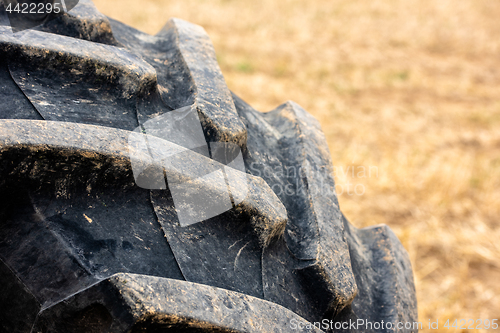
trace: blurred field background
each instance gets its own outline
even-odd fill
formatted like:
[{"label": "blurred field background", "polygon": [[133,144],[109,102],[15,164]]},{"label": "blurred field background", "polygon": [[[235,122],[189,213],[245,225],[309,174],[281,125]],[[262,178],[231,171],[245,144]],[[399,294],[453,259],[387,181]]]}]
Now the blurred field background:
[{"label": "blurred field background", "polygon": [[415,274],[420,319],[426,328],[428,320],[439,320],[440,332],[453,332],[442,327],[447,319],[500,319],[500,1],[496,0],[232,0],[119,0],[96,0],[95,5],[105,14],[151,34],[156,33],[170,17],[178,17],[203,26],[211,38],[229,88],[260,111],[269,111],[289,99],[294,100],[319,119],[328,141],[335,167],[341,208],[351,222],[358,227],[384,223],[393,229],[409,252]]}]

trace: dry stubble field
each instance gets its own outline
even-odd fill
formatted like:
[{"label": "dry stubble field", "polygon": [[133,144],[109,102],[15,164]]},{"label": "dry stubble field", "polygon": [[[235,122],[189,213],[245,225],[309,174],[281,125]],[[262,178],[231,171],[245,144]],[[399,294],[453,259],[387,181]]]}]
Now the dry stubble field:
[{"label": "dry stubble field", "polygon": [[410,254],[414,270],[419,306],[419,320],[424,323],[424,332],[429,319],[438,320],[443,333],[455,331],[442,328],[446,319],[500,319],[500,22],[500,1],[496,0],[241,0],[177,0],[167,1],[95,0],[96,6],[105,14],[151,34],[155,34],[170,17],[178,17],[203,26],[211,37],[228,87],[260,111],[269,111],[288,99],[294,100],[319,119],[328,140],[335,167],[341,207],[349,220],[358,227],[386,223],[395,231]]}]

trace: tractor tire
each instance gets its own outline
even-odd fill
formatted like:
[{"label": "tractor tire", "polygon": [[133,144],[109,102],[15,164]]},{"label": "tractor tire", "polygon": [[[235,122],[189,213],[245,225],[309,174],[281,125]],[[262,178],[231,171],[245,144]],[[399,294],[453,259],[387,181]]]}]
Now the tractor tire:
[{"label": "tractor tire", "polygon": [[385,225],[359,229],[352,226],[340,211],[333,176],[333,168],[327,143],[317,120],[294,102],[286,103],[265,114],[255,110],[227,88],[210,41],[203,28],[176,18],[171,20],[153,37],[100,14],[90,0],[82,0],[71,10],[32,29],[13,33],[2,2],[0,6],[0,325],[2,332],[356,332],[416,332],[403,323],[417,323],[417,309],[413,276],[408,254],[392,231]]}]

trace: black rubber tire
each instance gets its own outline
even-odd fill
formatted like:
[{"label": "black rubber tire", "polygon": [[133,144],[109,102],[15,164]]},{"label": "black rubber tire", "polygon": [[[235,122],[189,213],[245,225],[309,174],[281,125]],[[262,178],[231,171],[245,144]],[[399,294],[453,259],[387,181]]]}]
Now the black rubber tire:
[{"label": "black rubber tire", "polygon": [[[69,12],[33,29],[12,33],[3,7],[0,22],[0,201],[0,324],[4,332],[218,332],[360,331],[415,332],[417,317],[415,290],[409,257],[395,235],[386,225],[357,230],[340,213],[327,143],[318,122],[298,105],[290,101],[267,113],[258,112],[229,91],[218,66],[211,42],[201,27],[173,18],[156,36],[150,36],[100,14],[89,0],[82,1]],[[187,116],[198,118],[204,138],[202,146],[178,139],[187,132],[182,127]],[[146,152],[131,143],[134,138],[147,138]],[[215,175],[208,182],[196,176]],[[194,217],[183,224],[184,213]],[[153,149],[161,158],[151,157]]]}]

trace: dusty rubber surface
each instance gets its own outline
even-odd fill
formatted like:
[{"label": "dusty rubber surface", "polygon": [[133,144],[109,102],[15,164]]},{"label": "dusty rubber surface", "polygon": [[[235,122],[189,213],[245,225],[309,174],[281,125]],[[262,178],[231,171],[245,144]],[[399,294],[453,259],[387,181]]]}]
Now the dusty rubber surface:
[{"label": "dusty rubber surface", "polygon": [[[72,11],[39,27],[13,35],[4,15],[0,20],[0,95],[7,101],[0,106],[0,193],[2,199],[0,237],[2,296],[15,289],[17,297],[2,297],[2,327],[14,332],[66,332],[64,327],[72,327],[73,331],[120,332],[167,329],[191,331],[288,332],[293,320],[342,322],[360,319],[375,322],[417,322],[415,291],[409,257],[393,233],[385,225],[359,230],[348,223],[339,209],[328,148],[318,122],[296,103],[288,102],[263,115],[229,92],[218,66],[210,40],[202,28],[174,18],[154,37],[103,17],[89,1],[81,1]],[[180,127],[186,119],[168,117],[188,107],[193,111],[204,141],[201,145],[165,136],[165,127],[174,132],[177,123],[152,125],[160,119],[176,119]],[[222,201],[226,197],[227,209],[216,215],[203,214]],[[180,216],[185,213],[208,218],[183,225]],[[142,150],[130,144],[135,136],[144,137],[148,149]],[[193,305],[194,299],[203,299],[207,306],[200,310]],[[239,155],[243,162],[240,168],[234,162]],[[200,196],[198,202],[188,201],[191,196]],[[18,315],[20,308],[27,314],[21,319]],[[146,176],[146,186],[139,186]]]}]

